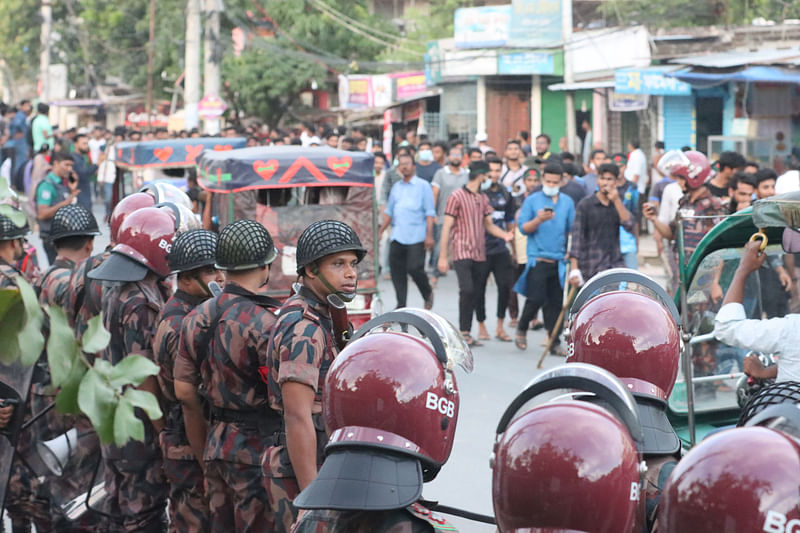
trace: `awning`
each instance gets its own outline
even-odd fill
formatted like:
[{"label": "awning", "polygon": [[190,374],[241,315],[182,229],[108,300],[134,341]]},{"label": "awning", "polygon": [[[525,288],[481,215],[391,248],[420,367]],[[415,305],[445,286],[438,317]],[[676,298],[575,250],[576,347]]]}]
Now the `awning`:
[{"label": "awning", "polygon": [[603,79],[601,80],[594,80],[569,83],[561,83],[550,85],[547,88],[552,91],[572,91],[589,89],[608,88],[613,88],[615,85],[615,79]]},{"label": "awning", "polygon": [[731,82],[761,82],[791,84],[800,84],[800,70],[795,70],[766,66],[752,66],[737,71],[721,72],[696,72],[688,70],[666,73],[666,75],[697,86],[709,87]]},{"label": "awning", "polygon": [[729,68],[757,64],[767,64],[784,63],[795,58],[800,58],[800,48],[789,48],[785,49],[769,49],[754,51],[734,51],[705,54],[684,57],[670,60],[671,63],[710,68]]}]

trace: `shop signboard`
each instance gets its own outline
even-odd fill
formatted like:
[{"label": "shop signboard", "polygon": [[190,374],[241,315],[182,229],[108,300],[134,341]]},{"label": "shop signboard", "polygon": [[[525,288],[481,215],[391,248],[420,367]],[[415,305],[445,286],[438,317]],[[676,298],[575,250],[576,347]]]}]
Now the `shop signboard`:
[{"label": "shop signboard", "polygon": [[498,74],[515,75],[535,74],[544,75],[551,75],[556,74],[554,54],[547,52],[514,52],[512,53],[502,53],[498,55]]},{"label": "shop signboard", "polygon": [[511,5],[497,5],[492,6],[460,8],[455,11],[454,27],[455,47],[460,48],[482,48],[501,47],[507,44],[509,37],[509,31],[511,20]]},{"label": "shop signboard", "polygon": [[615,92],[622,94],[642,94],[666,96],[679,96],[691,94],[691,86],[687,83],[666,75],[664,70],[650,67],[646,69],[620,69],[615,71]]},{"label": "shop signboard", "polygon": [[395,79],[396,87],[396,100],[401,101],[413,99],[426,92],[426,87],[425,74],[422,70],[418,72],[409,72],[389,75]]},{"label": "shop signboard", "polygon": [[609,110],[613,111],[622,112],[637,111],[647,109],[649,102],[649,95],[643,94],[622,94],[615,91],[610,91],[608,102]]},{"label": "shop signboard", "polygon": [[512,0],[509,33],[508,45],[518,47],[552,47],[561,45],[563,40],[562,27],[562,0]]},{"label": "shop signboard", "polygon": [[425,81],[427,86],[434,86],[440,84],[442,80],[442,66],[444,59],[442,51],[440,47],[439,41],[431,41],[427,43],[427,49],[424,57],[425,65]]}]

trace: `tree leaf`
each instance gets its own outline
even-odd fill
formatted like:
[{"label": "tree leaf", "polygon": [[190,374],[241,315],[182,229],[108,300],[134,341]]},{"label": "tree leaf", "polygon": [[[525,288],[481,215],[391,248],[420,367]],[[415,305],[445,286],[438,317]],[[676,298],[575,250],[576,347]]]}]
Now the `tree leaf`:
[{"label": "tree leaf", "polygon": [[68,377],[62,385],[56,397],[56,407],[58,412],[66,414],[77,414],[81,411],[78,402],[78,395],[81,381],[88,369],[83,363],[73,365]]},{"label": "tree leaf", "polygon": [[35,364],[38,360],[44,347],[45,341],[42,331],[42,327],[44,319],[44,314],[38,300],[35,292],[32,286],[20,276],[16,276],[15,281],[19,288],[25,312],[25,320],[24,325],[18,336],[22,363],[27,366]]},{"label": "tree leaf", "polygon": [[21,354],[19,346],[19,333],[22,328],[24,320],[24,306],[20,297],[10,307],[3,318],[0,322],[0,339],[2,339],[3,346],[0,350],[0,363],[7,364],[11,364],[18,360]]},{"label": "tree leaf", "polygon": [[123,446],[128,440],[133,439],[143,442],[145,435],[143,422],[135,416],[134,407],[131,401],[124,397],[119,400],[115,413],[113,423],[113,429],[114,443],[118,446]]},{"label": "tree leaf", "polygon": [[119,388],[125,385],[131,385],[138,386],[142,384],[147,377],[158,374],[160,367],[145,357],[137,354],[127,356],[114,366],[112,371],[109,374],[109,381],[112,387]]},{"label": "tree leaf", "polygon": [[163,417],[163,413],[155,396],[151,392],[139,390],[132,388],[128,388],[123,396],[123,398],[128,400],[133,405],[145,411],[151,420],[157,420]]},{"label": "tree leaf", "polygon": [[46,309],[50,319],[50,332],[47,342],[47,358],[52,382],[55,387],[62,387],[68,380],[75,365],[84,366],[80,360],[79,346],[63,309],[55,306],[51,306]]},{"label": "tree leaf", "polygon": [[82,412],[88,416],[94,427],[101,441],[105,444],[111,443],[114,439],[114,421],[118,398],[113,389],[102,375],[91,367],[82,378],[78,394],[78,404]]},{"label": "tree leaf", "polygon": [[96,354],[106,348],[111,339],[111,335],[105,328],[103,324],[103,317],[102,312],[99,315],[95,316],[88,321],[87,328],[82,337],[82,347],[83,351],[89,354]]},{"label": "tree leaf", "polygon": [[[4,215],[10,219],[17,227],[23,227],[27,222],[27,217],[22,211],[15,209],[11,206],[7,204],[2,204],[0,207],[0,214]],[[0,199],[2,196],[0,193]]]}]

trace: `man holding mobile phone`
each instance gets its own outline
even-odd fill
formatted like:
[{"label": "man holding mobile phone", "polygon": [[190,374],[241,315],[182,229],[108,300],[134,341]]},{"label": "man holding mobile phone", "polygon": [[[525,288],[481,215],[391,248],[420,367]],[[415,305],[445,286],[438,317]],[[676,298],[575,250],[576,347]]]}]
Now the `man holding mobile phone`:
[{"label": "man holding mobile phone", "polygon": [[569,284],[579,286],[596,274],[606,269],[625,266],[620,246],[620,227],[631,233],[635,222],[630,212],[624,206],[615,183],[619,175],[619,169],[614,163],[605,163],[598,168],[597,185],[598,189],[595,194],[583,199],[576,208],[575,221],[571,231],[572,243],[570,253],[571,268],[569,278]]},{"label": "man holding mobile phone", "polygon": [[[521,207],[517,220],[520,231],[527,236],[527,263],[513,290],[527,298],[518,323],[515,341],[517,348],[525,351],[527,329],[541,307],[548,334],[552,336],[562,304],[563,284],[566,272],[567,241],[575,215],[574,203],[569,196],[560,192],[563,170],[561,163],[550,162],[543,168],[542,189],[528,196]],[[550,352],[555,355],[566,355],[556,336]]]},{"label": "man holding mobile phone", "polygon": [[37,217],[39,224],[40,236],[50,264],[54,261],[57,254],[50,237],[50,228],[52,220],[59,208],[73,203],[80,193],[78,182],[73,173],[74,160],[70,154],[62,152],[55,152],[52,156],[52,169],[45,178],[37,186],[35,192],[35,198]]}]

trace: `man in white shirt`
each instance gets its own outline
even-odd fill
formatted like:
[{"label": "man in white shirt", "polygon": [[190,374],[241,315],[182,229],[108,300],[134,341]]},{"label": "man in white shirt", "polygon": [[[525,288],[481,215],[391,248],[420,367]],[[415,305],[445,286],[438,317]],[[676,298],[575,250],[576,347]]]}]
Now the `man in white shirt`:
[{"label": "man in white shirt", "polygon": [[636,139],[629,140],[628,149],[629,153],[627,166],[624,175],[627,180],[637,184],[637,188],[639,192],[640,197],[644,197],[645,192],[649,182],[648,164],[646,156],[640,147],[639,141]]},{"label": "man in white shirt", "polygon": [[800,315],[790,314],[783,317],[761,320],[747,318],[742,304],[744,297],[747,276],[760,268],[767,256],[760,252],[760,240],[746,244],[741,259],[720,310],[716,315],[714,335],[717,340],[728,345],[764,353],[779,353],[778,365],[765,368],[755,356],[746,357],[743,364],[743,371],[749,376],[760,379],[775,378],[778,382],[787,381],[800,381]]}]

